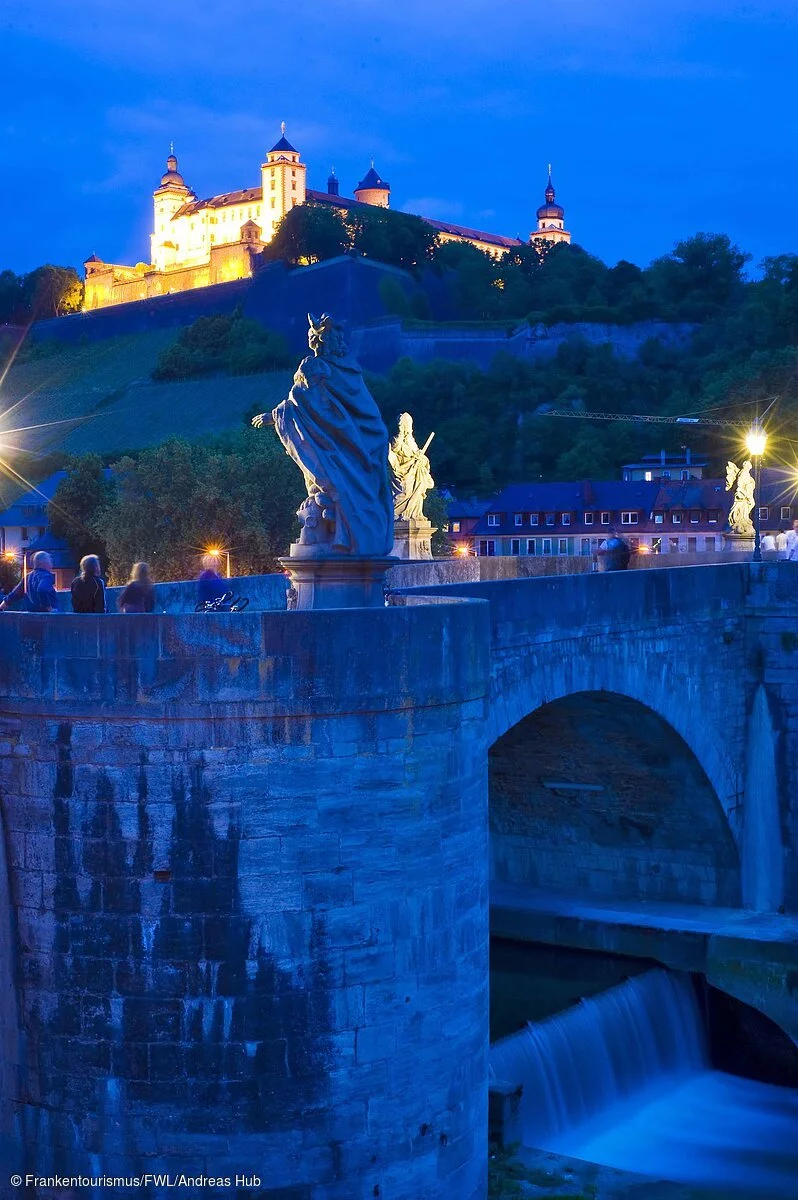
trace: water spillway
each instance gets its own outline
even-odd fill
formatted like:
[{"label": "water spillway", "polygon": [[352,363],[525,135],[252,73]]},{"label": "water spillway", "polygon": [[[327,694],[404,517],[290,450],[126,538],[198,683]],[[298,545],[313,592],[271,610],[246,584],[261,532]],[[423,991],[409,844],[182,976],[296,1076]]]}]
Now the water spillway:
[{"label": "water spillway", "polygon": [[690,978],[656,968],[496,1042],[491,1049],[491,1073],[494,1079],[523,1086],[521,1113],[523,1144],[623,1169],[697,1185],[724,1186],[730,1195],[737,1189],[765,1197],[798,1195],[798,1092],[725,1074],[711,1068],[700,1007]]}]

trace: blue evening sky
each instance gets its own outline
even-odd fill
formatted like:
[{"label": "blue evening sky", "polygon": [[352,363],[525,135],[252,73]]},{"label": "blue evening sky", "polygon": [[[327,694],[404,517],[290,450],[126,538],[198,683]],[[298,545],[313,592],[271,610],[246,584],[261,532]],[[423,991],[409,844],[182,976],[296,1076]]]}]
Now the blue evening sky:
[{"label": "blue evening sky", "polygon": [[758,261],[765,255],[797,251],[798,127],[794,65],[798,56],[798,5],[780,0],[559,0],[550,4],[516,0],[261,0],[170,3],[166,0],[17,0],[0,15],[0,168],[4,189],[0,267],[24,272],[44,261],[77,265],[93,252],[111,262],[148,260],[152,196],[173,138],[182,172],[199,197],[259,183],[259,165],[285,119],[288,135],[308,165],[309,186],[323,188],[332,163],[348,195],[371,159],[392,186],[392,206],[511,235],[528,236],[552,160],[556,190],[575,240],[610,263],[624,257],[643,265],[695,231],[726,232]]}]

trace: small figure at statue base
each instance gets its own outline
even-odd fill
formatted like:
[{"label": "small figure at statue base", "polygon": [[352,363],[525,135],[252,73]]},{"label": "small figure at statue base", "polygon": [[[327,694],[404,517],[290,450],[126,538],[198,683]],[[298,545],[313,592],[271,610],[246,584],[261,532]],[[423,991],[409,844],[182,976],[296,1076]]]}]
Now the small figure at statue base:
[{"label": "small figure at statue base", "polygon": [[433,557],[431,549],[431,538],[436,529],[426,517],[418,519],[411,518],[405,519],[396,519],[394,523],[394,535],[393,556],[403,560],[429,560]]}]

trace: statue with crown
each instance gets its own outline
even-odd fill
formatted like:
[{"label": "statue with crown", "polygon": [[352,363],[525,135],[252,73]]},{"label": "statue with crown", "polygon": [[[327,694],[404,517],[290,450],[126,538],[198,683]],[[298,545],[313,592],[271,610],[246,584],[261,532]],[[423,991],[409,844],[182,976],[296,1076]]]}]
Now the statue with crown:
[{"label": "statue with crown", "polygon": [[308,342],[311,353],[299,364],[288,396],[272,411],[252,418],[255,428],[272,424],[282,445],[301,470],[308,494],[297,512],[302,531],[291,545],[288,557],[281,560],[297,593],[296,609],[377,606],[384,604],[383,584],[386,571],[393,562],[393,503],[388,471],[388,432],[374,400],[365,384],[360,367],[348,351],[341,331],[329,313],[317,318],[309,314]]}]

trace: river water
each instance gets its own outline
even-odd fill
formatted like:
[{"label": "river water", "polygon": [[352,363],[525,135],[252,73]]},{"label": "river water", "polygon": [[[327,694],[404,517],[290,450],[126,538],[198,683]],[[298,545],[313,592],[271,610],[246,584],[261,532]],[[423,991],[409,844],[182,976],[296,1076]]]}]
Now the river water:
[{"label": "river water", "polygon": [[492,1044],[491,1069],[494,1078],[524,1085],[521,1112],[524,1144],[642,1174],[697,1185],[723,1187],[730,1196],[737,1190],[768,1196],[798,1197],[798,1091],[725,1074],[711,1068],[703,1022],[690,977],[654,968]]}]

